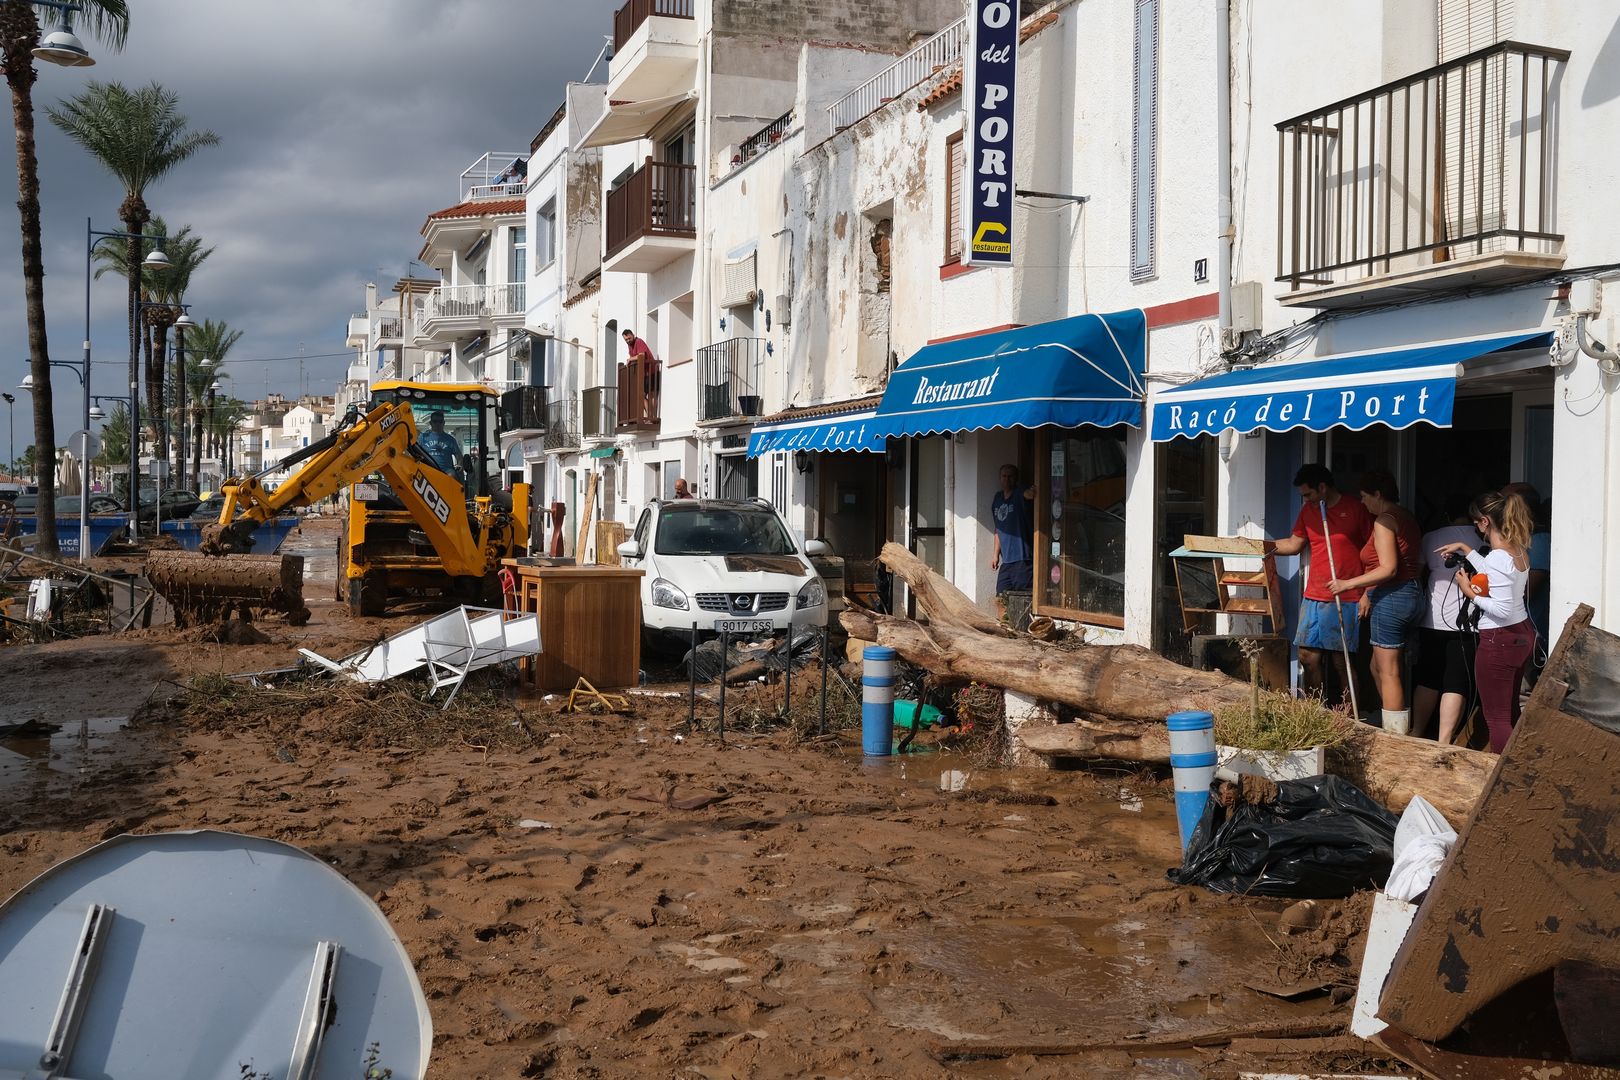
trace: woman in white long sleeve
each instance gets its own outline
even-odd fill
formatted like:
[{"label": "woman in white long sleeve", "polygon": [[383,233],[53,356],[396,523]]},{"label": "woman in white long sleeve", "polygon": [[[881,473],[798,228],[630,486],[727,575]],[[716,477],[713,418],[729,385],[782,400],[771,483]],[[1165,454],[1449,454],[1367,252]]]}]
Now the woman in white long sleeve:
[{"label": "woman in white long sleeve", "polygon": [[1482,557],[1462,543],[1447,544],[1439,550],[1464,556],[1467,565],[1456,573],[1457,585],[1479,610],[1479,641],[1475,663],[1475,679],[1494,752],[1501,753],[1519,716],[1519,695],[1526,667],[1535,650],[1536,632],[1524,605],[1530,567],[1528,553],[1534,522],[1524,499],[1516,493],[1504,496],[1493,492],[1477,497],[1469,509],[1477,529],[1487,538],[1491,550]]}]

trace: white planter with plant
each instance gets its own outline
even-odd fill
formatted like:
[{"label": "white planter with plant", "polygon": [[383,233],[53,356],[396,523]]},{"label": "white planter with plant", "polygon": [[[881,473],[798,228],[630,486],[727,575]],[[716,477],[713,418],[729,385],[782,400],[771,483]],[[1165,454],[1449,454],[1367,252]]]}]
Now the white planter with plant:
[{"label": "white planter with plant", "polygon": [[1244,649],[1250,660],[1251,692],[1248,704],[1223,706],[1214,711],[1218,778],[1234,781],[1240,775],[1259,775],[1275,781],[1300,779],[1325,773],[1327,749],[1345,742],[1355,730],[1355,722],[1347,710],[1327,707],[1319,697],[1297,698],[1289,694],[1262,690],[1258,682],[1258,650]]}]

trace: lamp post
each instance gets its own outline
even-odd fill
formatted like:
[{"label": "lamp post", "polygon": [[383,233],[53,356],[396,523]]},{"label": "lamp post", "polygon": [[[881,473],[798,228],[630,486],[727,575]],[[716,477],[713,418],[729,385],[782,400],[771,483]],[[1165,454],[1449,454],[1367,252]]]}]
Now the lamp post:
[{"label": "lamp post", "polygon": [[176,334],[175,352],[177,369],[176,374],[176,415],[179,423],[178,456],[175,487],[185,489],[187,441],[189,424],[186,411],[187,385],[184,338],[187,328],[195,328],[196,324],[185,309],[187,305],[181,305],[183,311],[173,324]]},{"label": "lamp post", "polygon": [[[81,563],[87,562],[89,556],[88,547],[89,440],[92,407],[91,402],[89,374],[89,358],[86,352],[82,372],[79,365],[65,361],[50,361],[50,366],[63,368],[72,371],[81,382],[83,393],[83,411],[84,423],[81,447],[81,485],[79,537],[79,559]],[[23,380],[20,389],[31,393],[33,389],[33,377],[31,372]],[[56,467],[54,460],[50,467]]]},{"label": "lamp post", "polygon": [[0,393],[0,398],[3,398],[8,407],[8,420],[9,442],[8,456],[6,470],[8,477],[14,480],[15,456],[15,436],[14,413],[15,397],[10,392]]},{"label": "lamp post", "polygon": [[94,230],[91,219],[87,218],[87,233],[85,287],[85,329],[83,343],[83,361],[85,376],[85,426],[88,431],[90,400],[88,376],[91,360],[90,320],[91,316],[90,293],[92,255],[96,245],[109,238],[122,238],[132,243],[150,240],[154,242],[154,250],[137,263],[133,294],[138,299],[131,313],[128,404],[130,420],[128,493],[129,525],[131,541],[138,539],[139,499],[139,398],[139,324],[142,308],[139,301],[141,268],[163,269],[172,265],[160,246],[166,237]]}]

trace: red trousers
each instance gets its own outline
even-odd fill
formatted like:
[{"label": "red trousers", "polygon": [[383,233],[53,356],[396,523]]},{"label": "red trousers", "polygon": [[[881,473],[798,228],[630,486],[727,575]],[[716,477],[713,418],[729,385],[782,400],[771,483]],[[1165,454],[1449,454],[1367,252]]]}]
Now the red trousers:
[{"label": "red trousers", "polygon": [[1519,697],[1525,671],[1535,647],[1536,633],[1532,622],[1525,620],[1514,626],[1481,630],[1475,660],[1475,679],[1489,733],[1492,752],[1501,753],[1520,715]]}]

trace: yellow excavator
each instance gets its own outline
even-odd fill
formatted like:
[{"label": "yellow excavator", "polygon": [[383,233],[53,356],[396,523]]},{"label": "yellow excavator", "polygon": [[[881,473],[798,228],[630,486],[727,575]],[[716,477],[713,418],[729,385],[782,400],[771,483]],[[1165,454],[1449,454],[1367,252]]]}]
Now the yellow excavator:
[{"label": "yellow excavator", "polygon": [[522,554],[529,534],[529,485],[517,483],[509,494],[492,490],[497,404],[495,392],[481,385],[389,381],[374,383],[367,413],[353,408],[330,435],[279,462],[274,470],[297,466],[276,488],[266,488],[262,473],[225,483],[220,518],[206,529],[200,553],[153,553],[146,568],[154,588],[172,603],[182,624],[253,607],[284,611],[295,625],[309,616],[301,598],[302,557],[250,555],[254,530],[279,514],[318,503],[348,489],[344,528],[338,544],[337,600],[346,600],[353,614],[379,615],[393,599],[431,591],[472,602],[498,602],[500,560]]}]

